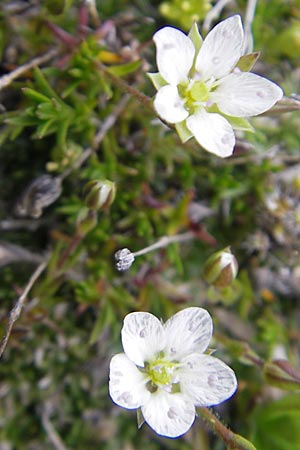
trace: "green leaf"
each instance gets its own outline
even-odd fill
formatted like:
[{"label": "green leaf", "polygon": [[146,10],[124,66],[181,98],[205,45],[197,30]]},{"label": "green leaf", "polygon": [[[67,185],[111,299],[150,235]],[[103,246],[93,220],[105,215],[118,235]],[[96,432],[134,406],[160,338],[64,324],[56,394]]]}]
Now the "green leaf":
[{"label": "green leaf", "polygon": [[183,263],[181,258],[178,244],[176,243],[177,244],[173,244],[167,247],[167,252],[168,258],[172,266],[176,267],[177,271],[181,276],[184,272],[184,268]]},{"label": "green leaf", "polygon": [[185,121],[183,121],[175,125],[175,127],[180,139],[182,142],[183,143],[187,142],[189,139],[193,137],[193,135],[187,127]]},{"label": "green leaf", "polygon": [[57,143],[63,148],[67,147],[66,146],[67,136],[69,125],[69,120],[65,119],[67,120],[62,121],[57,131]]},{"label": "green leaf", "polygon": [[98,339],[100,334],[102,331],[104,327],[111,325],[111,323],[114,323],[114,318],[115,314],[109,301],[106,299],[105,303],[103,302],[101,309],[99,312],[90,336],[89,339],[89,345],[93,345]]},{"label": "green leaf", "polygon": [[57,112],[55,109],[53,104],[51,103],[43,103],[38,106],[36,116],[37,114],[37,117],[43,120],[54,119],[57,117]]},{"label": "green leaf", "polygon": [[203,40],[200,33],[196,22],[194,22],[190,30],[188,35],[189,37],[192,41],[195,47],[196,51],[196,55],[197,55],[202,45]]},{"label": "green leaf", "polygon": [[109,72],[116,76],[120,76],[118,77],[124,76],[128,74],[130,74],[136,71],[141,65],[141,61],[140,60],[136,60],[138,61],[135,61],[123,64],[112,66],[107,69],[108,71]]},{"label": "green leaf", "polygon": [[19,126],[23,127],[32,126],[36,124],[36,120],[34,117],[34,116],[27,115],[23,114],[25,115],[17,115],[7,118],[5,122],[10,125]]},{"label": "green leaf", "polygon": [[73,82],[68,84],[66,88],[63,91],[61,95],[63,99],[67,98],[70,94],[72,94],[75,89],[80,85],[80,81],[75,81]]},{"label": "green leaf", "polygon": [[250,71],[256,62],[260,55],[260,52],[253,52],[255,53],[251,53],[241,56],[236,66],[238,68],[242,71],[246,72]]},{"label": "green leaf", "polygon": [[50,98],[33,89],[25,87],[25,88],[22,89],[22,93],[23,92],[25,96],[38,103],[41,103],[50,102]]},{"label": "green leaf", "polygon": [[34,132],[34,137],[41,139],[45,136],[54,133],[56,130],[55,123],[55,119],[51,119],[41,124],[37,127],[35,134]]},{"label": "green leaf", "polygon": [[168,84],[164,79],[159,72],[155,73],[149,73],[148,71],[147,75],[150,79],[156,89],[158,90],[162,87],[167,85]]},{"label": "green leaf", "polygon": [[60,101],[60,99],[56,93],[52,88],[42,73],[40,69],[36,67],[35,69],[34,67],[34,78],[37,86],[44,95],[50,98],[54,98],[58,101]]},{"label": "green leaf", "polygon": [[294,394],[287,395],[266,405],[256,408],[253,412],[253,417],[255,421],[255,429],[253,433],[252,439],[257,448],[261,449],[284,450],[300,450],[300,394],[292,393]]}]

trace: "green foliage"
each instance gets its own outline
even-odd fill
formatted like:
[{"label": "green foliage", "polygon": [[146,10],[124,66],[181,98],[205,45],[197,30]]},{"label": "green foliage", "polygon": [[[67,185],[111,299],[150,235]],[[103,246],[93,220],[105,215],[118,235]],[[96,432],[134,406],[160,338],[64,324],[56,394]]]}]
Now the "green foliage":
[{"label": "green foliage", "polygon": [[204,19],[207,13],[211,7],[211,0],[187,0],[183,2],[179,0],[174,0],[170,1],[165,1],[161,3],[160,7],[160,11],[163,16],[170,21],[175,23],[187,31],[191,27],[194,21],[199,21]]},{"label": "green foliage", "polygon": [[258,449],[271,448],[275,450],[300,450],[300,432],[299,428],[300,414],[300,394],[294,394],[285,396],[278,400],[273,401],[266,405],[256,408],[253,414],[255,414],[255,429],[253,433],[253,440]]}]

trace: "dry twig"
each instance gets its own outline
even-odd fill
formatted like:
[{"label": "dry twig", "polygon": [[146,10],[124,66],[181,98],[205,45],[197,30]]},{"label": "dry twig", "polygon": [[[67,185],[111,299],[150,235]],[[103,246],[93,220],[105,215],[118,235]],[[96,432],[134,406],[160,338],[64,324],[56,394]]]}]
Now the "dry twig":
[{"label": "dry twig", "polygon": [[0,77],[0,92],[4,88],[11,84],[14,80],[18,78],[26,72],[34,67],[38,66],[47,62],[57,56],[59,52],[59,48],[54,48],[42,55],[41,55],[22,65],[11,72]]},{"label": "dry twig", "polygon": [[218,0],[216,4],[213,7],[207,14],[203,24],[203,29],[207,32],[211,29],[213,21],[219,18],[223,8],[233,0]]},{"label": "dry twig", "polygon": [[56,450],[68,450],[66,446],[64,444],[61,438],[55,429],[50,421],[48,416],[46,412],[45,411],[42,415],[42,424],[45,431],[50,441],[53,445]]},{"label": "dry twig", "polygon": [[45,269],[47,265],[47,261],[44,261],[39,265],[33,273],[14,307],[11,311],[9,317],[5,333],[2,339],[0,346],[0,359],[4,352],[14,325],[14,324],[19,317],[24,306],[27,296],[29,292],[32,288],[34,284]]}]

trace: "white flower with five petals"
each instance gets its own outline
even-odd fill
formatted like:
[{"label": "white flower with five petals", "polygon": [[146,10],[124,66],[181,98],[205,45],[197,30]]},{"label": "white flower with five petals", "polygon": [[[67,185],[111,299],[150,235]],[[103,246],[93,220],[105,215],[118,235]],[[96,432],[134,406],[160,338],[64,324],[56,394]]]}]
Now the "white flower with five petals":
[{"label": "white flower with five petals", "polygon": [[157,50],[157,65],[159,72],[148,74],[158,91],[154,100],[154,108],[161,119],[175,126],[177,131],[183,142],[194,136],[198,142],[204,149],[221,157],[226,157],[232,154],[235,143],[234,129],[247,129],[247,121],[242,119],[260,114],[271,108],[283,95],[282,89],[276,84],[261,76],[247,72],[242,72],[237,66],[243,54],[244,33],[240,16],[235,15],[219,23],[211,30],[203,41],[195,23],[188,36],[176,28],[165,27],[156,32],[153,37]]},{"label": "white flower with five petals", "polygon": [[121,335],[124,352],[116,355],[111,359],[110,370],[109,392],[112,399],[117,405],[129,409],[136,409],[140,408],[144,419],[155,432],[161,435],[173,438],[177,437],[187,432],[194,422],[196,414],[195,406],[210,406],[218,404],[231,397],[237,388],[237,381],[233,370],[220,360],[210,355],[204,353],[207,349],[212,336],[212,319],[206,310],[196,307],[191,307],[183,310],[174,315],[164,324],[152,314],[145,312],[138,312],[130,313],[125,317]]}]

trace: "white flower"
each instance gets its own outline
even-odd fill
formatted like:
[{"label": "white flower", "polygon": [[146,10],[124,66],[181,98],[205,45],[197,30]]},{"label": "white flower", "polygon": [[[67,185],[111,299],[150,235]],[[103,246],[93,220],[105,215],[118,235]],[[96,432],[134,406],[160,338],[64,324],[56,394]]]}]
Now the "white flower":
[{"label": "white flower", "polygon": [[242,72],[237,66],[241,59],[243,51],[244,33],[240,16],[236,15],[221,22],[211,30],[203,42],[195,23],[188,36],[176,28],[165,27],[156,32],[153,37],[157,50],[157,59],[158,73],[148,74],[158,91],[154,100],[154,107],[160,118],[169,123],[175,125],[177,131],[183,142],[194,136],[198,142],[204,149],[221,157],[226,157],[232,154],[235,143],[234,129],[250,129],[247,121],[242,119],[260,114],[271,108],[283,95],[281,88],[272,82],[258,75],[247,72]]},{"label": "white flower", "polygon": [[161,435],[174,438],[186,433],[192,425],[196,416],[195,406],[210,406],[218,404],[232,396],[237,387],[237,381],[233,370],[220,360],[207,354],[202,354],[207,350],[212,334],[212,320],[208,312],[201,308],[191,307],[183,310],[174,315],[164,324],[152,314],[145,312],[136,312],[129,314],[125,317],[122,332],[122,341],[124,352],[113,357],[110,366],[109,392],[112,399],[116,404],[128,409],[135,409],[140,408],[145,420],[154,431]]}]

